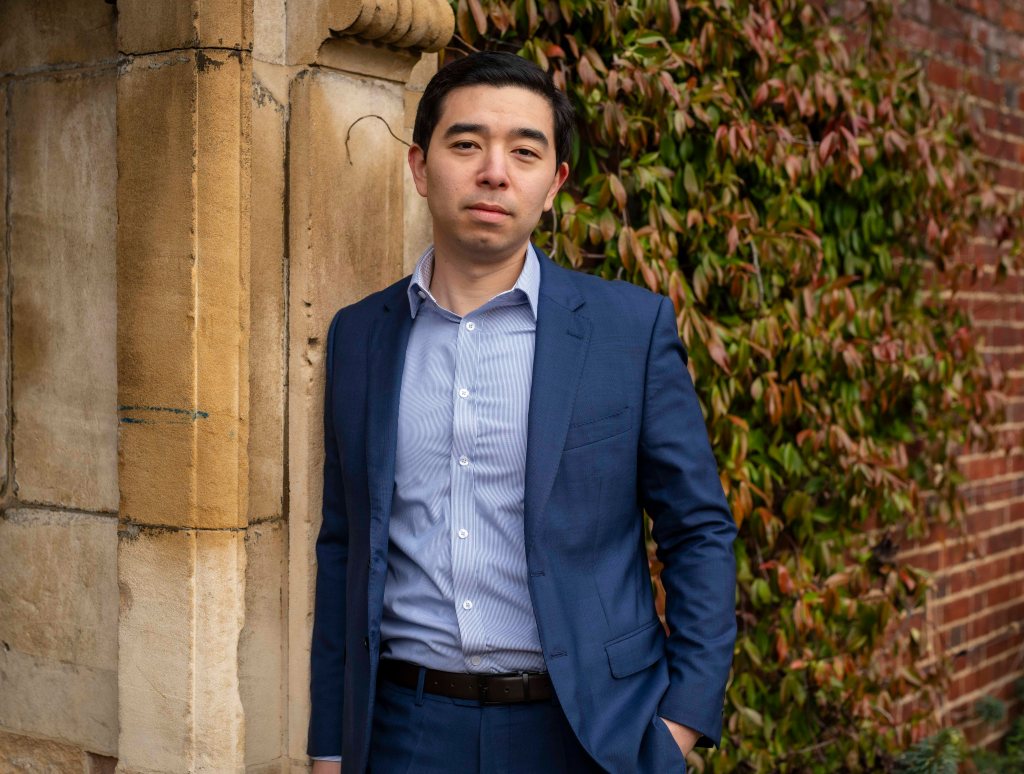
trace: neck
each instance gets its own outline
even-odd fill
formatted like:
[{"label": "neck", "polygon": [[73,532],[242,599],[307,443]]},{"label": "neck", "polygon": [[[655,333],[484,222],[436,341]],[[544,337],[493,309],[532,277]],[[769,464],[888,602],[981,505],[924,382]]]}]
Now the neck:
[{"label": "neck", "polygon": [[433,269],[430,285],[430,292],[439,304],[460,316],[465,316],[480,307],[496,295],[513,288],[523,268],[527,249],[525,244],[522,249],[514,252],[506,258],[494,262],[478,263],[458,259],[457,254],[435,246]]}]

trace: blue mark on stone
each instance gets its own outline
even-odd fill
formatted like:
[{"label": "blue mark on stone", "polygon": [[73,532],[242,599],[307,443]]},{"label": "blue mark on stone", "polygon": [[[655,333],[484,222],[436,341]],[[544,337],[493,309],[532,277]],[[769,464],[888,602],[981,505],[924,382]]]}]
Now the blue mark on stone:
[{"label": "blue mark on stone", "polygon": [[[201,410],[193,410],[171,407],[149,406],[137,406],[123,405],[118,407],[118,412],[130,411],[134,412],[138,411],[143,412],[165,412],[184,419],[194,421],[198,419],[205,419],[209,418],[209,413]],[[135,418],[121,417],[119,421],[127,423],[138,423],[142,424],[154,421]]]}]

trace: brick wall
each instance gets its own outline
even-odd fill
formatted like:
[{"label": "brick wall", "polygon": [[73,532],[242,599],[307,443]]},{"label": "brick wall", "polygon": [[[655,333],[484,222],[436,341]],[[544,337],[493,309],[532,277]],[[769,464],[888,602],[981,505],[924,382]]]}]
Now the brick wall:
[{"label": "brick wall", "polygon": [[[905,552],[906,559],[934,573],[935,588],[927,608],[935,648],[954,655],[954,677],[944,708],[946,722],[960,725],[974,743],[992,743],[1002,735],[1004,728],[986,729],[972,722],[974,702],[988,694],[1009,701],[1011,717],[1023,711],[1014,698],[1014,682],[1024,676],[1024,331],[1024,274],[1016,272],[1000,285],[994,282],[995,245],[981,232],[969,244],[970,257],[982,267],[980,280],[960,295],[985,340],[984,355],[1003,370],[1007,412],[994,453],[966,455],[960,459],[968,481],[964,488],[968,506],[965,533],[934,534],[928,543]],[[966,97],[983,152],[998,164],[997,183],[1004,189],[1024,190],[1024,0],[904,0],[892,22],[896,40],[909,56],[922,62],[940,97]]]}]

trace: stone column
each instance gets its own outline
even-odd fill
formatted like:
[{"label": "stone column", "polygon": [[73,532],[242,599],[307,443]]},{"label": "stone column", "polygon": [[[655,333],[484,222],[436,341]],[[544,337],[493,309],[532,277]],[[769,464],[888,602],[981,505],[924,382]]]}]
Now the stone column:
[{"label": "stone column", "polygon": [[251,0],[119,0],[118,48],[124,55],[117,81],[117,318],[120,512],[118,558],[119,599],[119,772],[229,772],[243,770],[244,726],[238,681],[238,648],[244,615],[245,529],[248,511],[249,147],[251,99]]}]

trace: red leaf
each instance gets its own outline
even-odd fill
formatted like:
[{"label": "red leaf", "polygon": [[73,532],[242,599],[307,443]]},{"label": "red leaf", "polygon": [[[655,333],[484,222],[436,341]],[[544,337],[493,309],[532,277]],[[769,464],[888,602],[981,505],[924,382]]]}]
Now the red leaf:
[{"label": "red leaf", "polygon": [[481,35],[485,33],[487,29],[487,17],[480,4],[479,0],[468,0],[469,8],[474,20],[477,30]]}]

